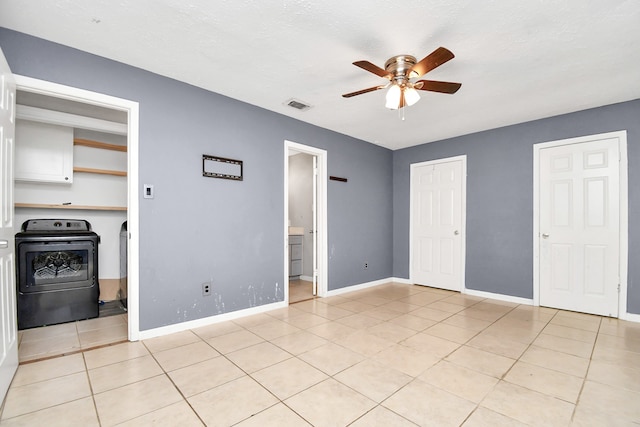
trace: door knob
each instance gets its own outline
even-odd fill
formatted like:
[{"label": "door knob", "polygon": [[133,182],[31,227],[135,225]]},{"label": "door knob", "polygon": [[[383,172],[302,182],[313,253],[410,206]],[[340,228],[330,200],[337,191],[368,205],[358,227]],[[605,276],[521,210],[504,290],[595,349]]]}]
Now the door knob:
[{"label": "door knob", "polygon": [[545,233],[543,233],[542,236],[542,238],[547,239],[549,236],[549,234]]},{"label": "door knob", "polygon": [[460,234],[458,230],[455,230],[454,233],[454,235],[459,235]]}]

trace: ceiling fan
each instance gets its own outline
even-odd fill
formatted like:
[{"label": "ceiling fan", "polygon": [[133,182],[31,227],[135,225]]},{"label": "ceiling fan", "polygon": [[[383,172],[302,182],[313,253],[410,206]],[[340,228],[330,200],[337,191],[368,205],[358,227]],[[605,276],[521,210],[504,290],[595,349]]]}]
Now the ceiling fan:
[{"label": "ceiling fan", "polygon": [[443,47],[439,47],[419,62],[412,55],[398,55],[387,60],[383,69],[368,61],[357,61],[353,64],[367,71],[389,80],[389,83],[341,95],[347,98],[382,89],[389,88],[386,95],[386,107],[392,109],[398,109],[415,104],[420,98],[418,90],[452,94],[458,91],[462,84],[457,83],[429,80],[412,81],[411,79],[418,78],[454,58],[454,53]]}]

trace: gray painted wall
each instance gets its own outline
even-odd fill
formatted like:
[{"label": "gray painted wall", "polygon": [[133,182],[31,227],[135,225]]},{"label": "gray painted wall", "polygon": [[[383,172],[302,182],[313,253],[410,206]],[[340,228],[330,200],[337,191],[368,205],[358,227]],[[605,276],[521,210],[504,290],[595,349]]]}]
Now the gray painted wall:
[{"label": "gray painted wall", "polygon": [[[533,143],[626,129],[628,133],[629,176],[629,249],[628,312],[640,313],[640,265],[634,262],[640,253],[640,228],[634,224],[640,213],[640,191],[637,187],[640,158],[640,100],[633,101],[459,137],[394,152],[163,77],[99,57],[1,28],[0,44],[14,73],[125,98],[140,102],[140,183],[155,184],[156,199],[141,201],[140,313],[142,330],[283,300],[283,227],[284,139],[328,150],[328,174],[348,178],[348,183],[328,181],[329,290],[390,277],[409,278],[409,164],[463,154],[468,155],[466,284],[467,288],[527,298],[532,298]],[[235,182],[201,177],[201,154],[213,154],[245,161],[245,181]],[[201,297],[201,282],[213,281],[215,296]]]},{"label": "gray painted wall", "polygon": [[393,152],[393,196],[394,216],[393,277],[409,278],[409,228],[410,164],[430,160],[467,154],[467,190],[466,288],[526,298],[533,298],[533,144],[574,137],[627,129],[629,184],[629,243],[628,312],[640,314],[640,265],[636,261],[640,255],[640,229],[637,222],[640,217],[640,189],[638,185],[640,165],[640,100],[627,102],[492,130],[400,150]]},{"label": "gray painted wall", "polygon": [[[328,150],[328,174],[348,177],[349,183],[328,182],[329,290],[390,277],[392,270],[392,151],[376,146],[129,66],[9,30],[0,28],[0,45],[14,73],[136,101],[140,104],[139,184],[155,184],[155,200],[140,199],[140,329],[145,330],[283,300],[284,292],[284,139]],[[201,177],[201,154],[217,155],[244,161],[244,181],[239,182]],[[213,296],[201,297],[201,283],[213,282]],[[364,261],[370,262],[367,271],[361,267]]]}]

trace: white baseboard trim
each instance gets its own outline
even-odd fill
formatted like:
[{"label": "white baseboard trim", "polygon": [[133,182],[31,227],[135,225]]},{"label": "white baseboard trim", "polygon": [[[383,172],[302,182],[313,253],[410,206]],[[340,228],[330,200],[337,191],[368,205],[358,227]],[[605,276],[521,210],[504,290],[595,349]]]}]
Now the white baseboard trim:
[{"label": "white baseboard trim", "polygon": [[152,329],[140,331],[139,336],[139,340],[152,338],[170,334],[200,327],[206,326],[225,321],[232,320],[286,307],[289,306],[283,301],[235,311],[231,312],[185,322],[170,325]]},{"label": "white baseboard trim", "polygon": [[411,280],[409,279],[393,277],[389,279],[395,283],[413,285],[413,282],[409,281]]},{"label": "white baseboard trim", "polygon": [[518,297],[502,294],[493,293],[489,292],[470,289],[465,288],[462,291],[463,294],[502,301],[507,302],[520,304],[527,305],[533,305],[533,299]]},{"label": "white baseboard trim", "polygon": [[299,276],[300,279],[306,281],[312,282],[313,281],[313,277],[311,276],[307,276],[301,275],[303,276]]},{"label": "white baseboard trim", "polygon": [[618,318],[621,320],[629,321],[632,322],[636,322],[640,323],[640,314],[637,314],[625,312]]},{"label": "white baseboard trim", "polygon": [[347,286],[339,289],[331,290],[327,292],[326,297],[330,297],[352,292],[390,283],[396,281],[391,278],[385,278],[387,279],[382,279],[370,282],[368,282],[356,285]]},{"label": "white baseboard trim", "polygon": [[[465,289],[461,292],[464,294],[503,301],[508,302],[526,305],[534,305],[533,300],[534,299],[530,299],[512,296],[481,291],[469,289]],[[619,319],[631,322],[635,322],[640,323],[640,314],[637,314],[625,312],[626,313],[621,313]]]}]

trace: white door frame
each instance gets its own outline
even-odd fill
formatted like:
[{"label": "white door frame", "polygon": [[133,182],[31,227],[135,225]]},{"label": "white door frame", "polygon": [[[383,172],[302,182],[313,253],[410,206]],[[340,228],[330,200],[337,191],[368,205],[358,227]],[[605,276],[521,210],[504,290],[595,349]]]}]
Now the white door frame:
[{"label": "white door frame", "polygon": [[127,135],[128,147],[127,151],[128,163],[128,198],[127,223],[129,235],[128,253],[128,340],[137,341],[140,335],[139,324],[139,202],[138,198],[139,176],[138,160],[139,150],[139,104],[136,102],[46,81],[18,75],[15,75],[17,90],[49,96],[126,112],[128,116],[128,130]]},{"label": "white door frame", "polygon": [[288,234],[289,216],[288,209],[289,199],[288,195],[289,179],[288,175],[289,165],[289,151],[292,150],[317,157],[317,167],[318,171],[317,180],[316,214],[317,218],[317,228],[316,232],[317,244],[317,295],[320,297],[326,297],[328,290],[328,255],[327,210],[327,184],[328,180],[327,171],[327,151],[313,147],[286,140],[284,142],[284,224],[283,228],[284,240],[284,287],[285,291],[284,296],[285,303],[289,303],[289,262]]},{"label": "white door frame", "polygon": [[540,232],[539,228],[540,218],[539,206],[540,200],[539,192],[540,188],[539,177],[540,157],[540,150],[547,148],[582,143],[595,140],[618,138],[620,157],[619,161],[620,185],[620,204],[619,208],[620,216],[619,279],[620,277],[619,303],[618,318],[628,320],[630,315],[627,311],[627,287],[628,265],[628,169],[627,146],[627,135],[626,130],[599,134],[533,144],[534,157],[533,172],[533,252],[534,256],[533,263],[533,305],[540,306]]},{"label": "white door frame", "polygon": [[466,293],[466,287],[465,271],[466,261],[466,193],[467,169],[467,155],[461,155],[452,157],[439,159],[410,164],[410,198],[409,247],[409,280],[414,284],[413,271],[413,234],[413,214],[413,205],[414,201],[413,196],[413,180],[411,179],[415,168],[431,165],[460,161],[462,166],[461,177],[462,191],[461,198],[461,223],[460,232],[461,236],[460,249],[460,283],[458,289],[461,293]]}]

